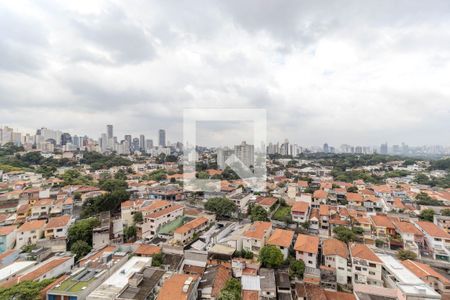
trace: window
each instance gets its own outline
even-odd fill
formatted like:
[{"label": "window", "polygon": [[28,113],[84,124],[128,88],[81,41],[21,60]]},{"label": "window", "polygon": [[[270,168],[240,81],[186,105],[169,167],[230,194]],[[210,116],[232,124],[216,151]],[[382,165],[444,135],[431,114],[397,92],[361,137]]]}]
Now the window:
[{"label": "window", "polygon": [[361,267],[356,267],[354,268],[358,271],[361,271]]},{"label": "window", "polygon": [[369,263],[369,267],[376,268],[376,264],[372,263]]},{"label": "window", "polygon": [[371,275],[375,275],[375,272],[369,271],[370,276]]},{"label": "window", "polygon": [[312,253],[308,253],[308,256],[311,257],[314,255]]}]

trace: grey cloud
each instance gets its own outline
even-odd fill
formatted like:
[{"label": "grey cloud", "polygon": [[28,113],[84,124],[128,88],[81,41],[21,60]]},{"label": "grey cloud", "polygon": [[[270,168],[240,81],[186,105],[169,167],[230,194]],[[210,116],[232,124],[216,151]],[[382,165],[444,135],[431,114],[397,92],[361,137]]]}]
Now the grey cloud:
[{"label": "grey cloud", "polygon": [[103,51],[107,52],[111,57],[113,63],[127,63],[134,64],[139,63],[153,59],[157,55],[153,46],[152,39],[148,31],[144,26],[134,23],[118,8],[113,6],[97,15],[79,16],[73,17],[72,21],[74,25],[85,39],[90,43],[98,47]]}]

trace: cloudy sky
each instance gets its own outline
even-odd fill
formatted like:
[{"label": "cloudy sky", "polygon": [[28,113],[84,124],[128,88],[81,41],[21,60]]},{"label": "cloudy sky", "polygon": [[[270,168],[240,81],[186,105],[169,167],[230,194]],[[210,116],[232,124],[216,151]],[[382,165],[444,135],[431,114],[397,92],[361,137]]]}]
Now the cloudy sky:
[{"label": "cloudy sky", "polygon": [[[0,124],[30,131],[42,126],[95,137],[105,130],[105,124],[114,124],[117,135],[143,133],[155,139],[159,128],[166,128],[169,141],[181,139],[182,129],[181,123],[183,108],[267,108],[270,141],[288,139],[304,145],[319,145],[326,141],[337,146],[343,143],[375,145],[382,142],[420,144],[450,144],[450,1],[380,1],[231,0],[93,1],[5,0],[0,2]],[[223,131],[226,126],[207,126],[202,129],[212,140],[221,141],[227,136],[239,134],[234,125],[229,132]]]}]

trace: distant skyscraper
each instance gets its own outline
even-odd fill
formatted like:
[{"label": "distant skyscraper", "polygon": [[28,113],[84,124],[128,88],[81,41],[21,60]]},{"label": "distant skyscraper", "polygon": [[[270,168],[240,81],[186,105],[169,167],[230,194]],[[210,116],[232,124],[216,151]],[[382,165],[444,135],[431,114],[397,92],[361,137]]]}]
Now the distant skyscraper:
[{"label": "distant skyscraper", "polygon": [[112,139],[114,135],[113,132],[113,125],[107,125],[107,137],[108,139]]},{"label": "distant skyscraper", "polygon": [[329,150],[329,146],[326,142],[323,146],[323,152],[325,153],[329,153],[330,151]]},{"label": "distant skyscraper", "polygon": [[254,166],[254,145],[249,145],[244,141],[239,145],[234,146],[234,151],[237,158],[242,161],[242,163],[248,167],[253,166]]},{"label": "distant skyscraper", "polygon": [[380,147],[380,154],[384,154],[384,155],[388,154],[388,145],[386,142],[384,145],[383,143]]},{"label": "distant skyscraper", "polygon": [[234,150],[227,148],[218,148],[217,151],[217,164],[219,168],[223,170],[226,167],[225,162],[233,153],[234,155]]},{"label": "distant skyscraper", "polygon": [[140,149],[141,151],[145,151],[146,150],[145,141],[145,137],[144,135],[140,135]]},{"label": "distant skyscraper", "polygon": [[132,147],[134,151],[138,151],[139,149],[139,145],[140,141],[139,138],[133,138]]},{"label": "distant skyscraper", "polygon": [[147,141],[146,139],[146,147],[148,150],[153,148],[154,144],[153,146],[153,141],[152,139],[148,139]]},{"label": "distant skyscraper", "polygon": [[166,134],[164,129],[160,129],[159,132],[159,146],[161,147],[165,147],[166,145]]},{"label": "distant skyscraper", "polygon": [[131,147],[132,144],[132,136],[130,135],[125,135],[124,138],[128,143]]}]

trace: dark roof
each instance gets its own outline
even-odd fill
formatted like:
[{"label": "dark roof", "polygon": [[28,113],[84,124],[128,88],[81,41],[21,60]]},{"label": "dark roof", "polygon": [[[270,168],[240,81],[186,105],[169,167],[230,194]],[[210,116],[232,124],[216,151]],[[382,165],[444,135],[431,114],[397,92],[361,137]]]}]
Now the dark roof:
[{"label": "dark roof", "polygon": [[139,300],[144,300],[148,298],[152,292],[152,291],[164,275],[165,271],[160,269],[152,268],[146,268],[143,273],[143,278],[137,287],[128,286],[119,296],[118,298],[134,299]]},{"label": "dark roof", "polygon": [[278,288],[286,289],[290,289],[290,281],[289,274],[285,271],[277,271],[275,275],[276,275],[276,284]]}]

